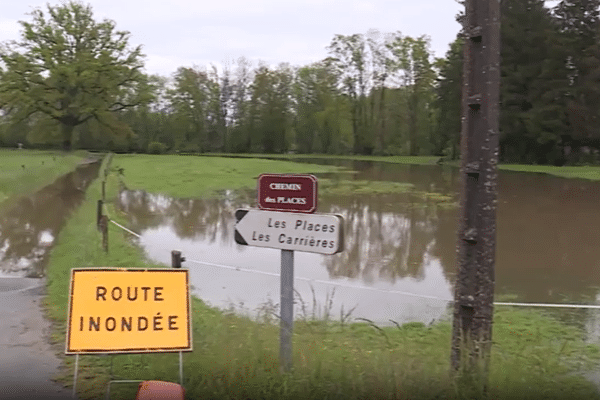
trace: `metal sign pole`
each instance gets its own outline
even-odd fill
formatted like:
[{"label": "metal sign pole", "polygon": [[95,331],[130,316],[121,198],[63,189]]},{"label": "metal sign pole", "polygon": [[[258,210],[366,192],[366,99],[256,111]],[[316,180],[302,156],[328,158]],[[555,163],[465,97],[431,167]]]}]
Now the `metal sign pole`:
[{"label": "metal sign pole", "polygon": [[76,354],[75,357],[75,368],[73,382],[72,398],[76,398],[76,388],[77,380],[78,364],[79,354]]},{"label": "metal sign pole", "polygon": [[182,353],[180,350],[179,355],[179,372],[180,384],[183,388],[183,372],[182,357]]},{"label": "metal sign pole", "polygon": [[280,279],[281,303],[280,340],[280,367],[282,372],[289,372],[292,367],[292,344],[293,322],[293,291],[294,269],[294,252],[291,250],[281,250],[281,272]]}]

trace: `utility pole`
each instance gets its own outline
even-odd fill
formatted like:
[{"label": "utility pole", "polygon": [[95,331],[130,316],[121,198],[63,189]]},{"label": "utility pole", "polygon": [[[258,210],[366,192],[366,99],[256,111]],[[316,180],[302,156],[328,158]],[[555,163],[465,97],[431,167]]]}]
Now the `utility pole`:
[{"label": "utility pole", "polygon": [[499,148],[498,136],[500,64],[500,0],[466,0],[466,15],[463,26],[465,35],[464,52],[462,105],[461,156],[461,182],[460,219],[457,249],[459,267],[455,287],[451,360],[452,373],[465,372],[469,376],[479,378],[485,392],[487,386],[493,314],[495,251],[496,238],[497,168]]}]

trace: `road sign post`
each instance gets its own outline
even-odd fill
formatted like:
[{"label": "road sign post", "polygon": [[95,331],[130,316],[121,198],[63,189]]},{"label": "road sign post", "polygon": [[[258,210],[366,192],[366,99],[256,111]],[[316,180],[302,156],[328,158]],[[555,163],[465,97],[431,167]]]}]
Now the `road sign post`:
[{"label": "road sign post", "polygon": [[280,357],[281,368],[283,372],[289,372],[292,367],[293,300],[294,250],[324,254],[334,254],[343,251],[343,217],[333,214],[305,214],[286,212],[277,212],[255,209],[238,209],[236,213],[235,240],[238,244],[272,248],[281,250],[281,269],[280,282],[281,286]]},{"label": "road sign post", "polygon": [[280,359],[281,369],[284,373],[290,371],[292,367],[292,344],[293,322],[293,303],[294,259],[294,252],[291,250],[281,250],[281,257],[280,292],[281,315],[280,326]]},{"label": "road sign post", "polygon": [[259,209],[240,209],[236,211],[235,240],[237,244],[281,249],[280,298],[280,367],[282,372],[289,372],[292,367],[293,302],[294,250],[331,255],[343,251],[343,220],[340,215],[315,213],[317,206],[317,178],[311,175],[285,174],[260,174],[257,185]]},{"label": "road sign post", "polygon": [[159,352],[180,352],[180,383],[182,379],[181,351],[192,351],[190,299],[188,269],[128,269],[106,268],[80,268],[71,270],[71,277],[67,323],[66,354],[76,355],[73,396],[76,392],[78,358],[79,354],[134,353]]}]

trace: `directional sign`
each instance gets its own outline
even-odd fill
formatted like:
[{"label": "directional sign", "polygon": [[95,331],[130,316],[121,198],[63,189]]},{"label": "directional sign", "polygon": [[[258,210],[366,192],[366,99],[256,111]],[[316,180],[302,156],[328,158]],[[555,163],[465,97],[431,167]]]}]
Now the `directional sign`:
[{"label": "directional sign", "polygon": [[258,179],[257,187],[258,195],[258,205],[260,209],[276,211],[284,211],[308,213],[312,213],[316,211],[317,205],[317,178],[312,175],[288,174],[261,174]]},{"label": "directional sign", "polygon": [[88,268],[86,269],[72,269],[66,350],[66,354],[89,353],[136,353],[166,351],[192,351],[188,271],[184,269],[136,269]]},{"label": "directional sign", "polygon": [[244,210],[240,208],[235,214],[237,222],[235,228],[235,239],[238,244],[287,250],[293,250],[326,254],[334,254],[343,251],[343,220],[341,216],[332,214],[305,214],[281,212],[274,212],[255,209]]}]

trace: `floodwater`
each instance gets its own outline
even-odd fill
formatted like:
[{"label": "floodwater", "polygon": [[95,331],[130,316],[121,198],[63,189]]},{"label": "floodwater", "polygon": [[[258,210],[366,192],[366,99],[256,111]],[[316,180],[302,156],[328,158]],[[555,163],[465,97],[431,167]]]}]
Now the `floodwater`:
[{"label": "floodwater", "polygon": [[[456,264],[456,233],[459,208],[445,208],[408,193],[391,194],[333,196],[319,195],[317,212],[341,214],[344,218],[344,252],[334,255],[295,252],[296,317],[329,317],[338,320],[352,308],[351,318],[366,318],[378,323],[418,321],[427,323],[447,317],[448,299],[452,299]],[[498,186],[496,289],[496,299],[526,302],[594,304],[599,301],[600,275],[600,183],[560,178],[547,175],[500,171]],[[183,265],[190,269],[193,293],[212,305],[256,315],[257,310],[265,310],[279,303],[280,250],[237,245],[234,240],[234,213],[237,208],[257,207],[255,191],[226,191],[213,199],[178,199],[136,191],[123,191],[118,201],[120,206],[129,216],[131,229],[141,234],[139,242],[151,260],[170,265],[170,250],[181,250],[187,260]],[[307,160],[314,163],[325,163],[344,166],[357,173],[344,175],[344,179],[410,182],[418,189],[458,197],[458,169],[438,166],[415,166],[386,163],[331,160]],[[582,310],[578,318],[590,334],[598,336],[600,321],[598,310]],[[322,178],[333,174],[316,174]]]},{"label": "floodwater", "polygon": [[45,276],[46,257],[53,245],[57,235],[72,211],[78,207],[84,199],[85,191],[89,185],[97,176],[100,166],[99,162],[80,164],[76,170],[60,177],[53,183],[30,195],[20,198],[12,208],[0,214],[0,277],[23,277],[36,278]]}]

